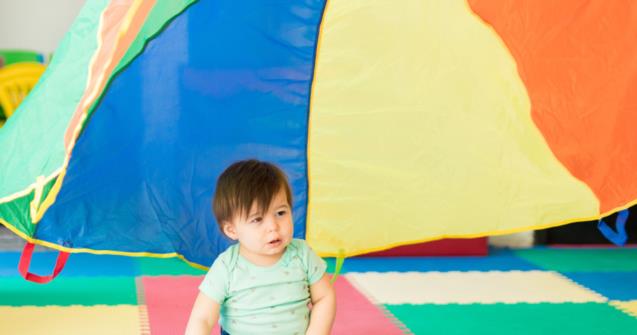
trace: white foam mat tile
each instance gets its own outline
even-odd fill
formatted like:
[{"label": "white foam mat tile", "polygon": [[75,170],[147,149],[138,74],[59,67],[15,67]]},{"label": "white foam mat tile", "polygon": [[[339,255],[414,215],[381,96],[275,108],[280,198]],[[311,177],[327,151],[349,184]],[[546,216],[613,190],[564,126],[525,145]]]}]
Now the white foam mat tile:
[{"label": "white foam mat tile", "polygon": [[486,272],[470,271],[468,272],[420,272],[352,273],[345,275],[351,283],[371,300],[378,304],[442,304],[457,303],[461,304],[484,303],[522,303],[607,302],[606,298],[597,293],[579,285],[567,278],[555,272],[545,271],[492,271]]}]

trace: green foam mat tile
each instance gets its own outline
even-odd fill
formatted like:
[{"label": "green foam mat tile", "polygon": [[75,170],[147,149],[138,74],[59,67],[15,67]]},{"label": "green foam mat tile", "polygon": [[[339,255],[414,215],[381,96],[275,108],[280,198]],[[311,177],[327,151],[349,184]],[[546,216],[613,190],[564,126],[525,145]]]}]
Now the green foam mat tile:
[{"label": "green foam mat tile", "polygon": [[169,275],[204,275],[206,271],[194,268],[178,258],[138,258],[139,269],[142,275],[150,276]]},{"label": "green foam mat tile", "polygon": [[520,257],[546,270],[552,270],[562,272],[626,272],[637,271],[637,248],[615,249],[561,249],[543,248],[541,249],[532,249],[516,250],[515,253]]},{"label": "green foam mat tile", "polygon": [[384,305],[388,310],[415,334],[478,334],[501,335],[553,334],[568,335],[597,334],[634,334],[637,329],[637,319],[625,314],[609,305],[604,303],[590,303],[576,304],[572,303],[556,304],[539,303],[541,304],[494,304],[486,305],[480,304],[462,305],[458,304],[442,305]]},{"label": "green foam mat tile", "polygon": [[54,305],[59,306],[82,305],[137,305],[137,293],[134,277],[59,277],[47,284],[37,284],[18,277],[11,278],[0,278],[0,305],[7,306],[45,306]]}]

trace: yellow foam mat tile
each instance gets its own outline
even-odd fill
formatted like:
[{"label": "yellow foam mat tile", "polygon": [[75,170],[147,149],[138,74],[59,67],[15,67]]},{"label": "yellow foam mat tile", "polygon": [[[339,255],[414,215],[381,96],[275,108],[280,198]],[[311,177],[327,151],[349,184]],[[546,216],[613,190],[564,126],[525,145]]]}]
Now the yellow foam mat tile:
[{"label": "yellow foam mat tile", "polygon": [[538,303],[545,302],[552,303],[575,302],[607,302],[606,298],[584,287],[578,285],[569,279],[555,272],[541,271],[492,271],[486,272],[471,271],[467,272],[425,272],[351,273],[346,275],[347,279],[376,304],[444,304],[455,303],[462,304],[485,303]]},{"label": "yellow foam mat tile", "polygon": [[634,316],[632,317],[637,317],[637,300],[632,300],[630,301],[611,301],[610,304],[611,305],[629,315]]},{"label": "yellow foam mat tile", "polygon": [[138,335],[144,333],[144,328],[141,322],[143,311],[139,306],[121,305],[119,306],[47,306],[43,307],[37,306],[13,307],[0,306],[0,334],[46,334],[50,335],[87,334],[133,334]]}]

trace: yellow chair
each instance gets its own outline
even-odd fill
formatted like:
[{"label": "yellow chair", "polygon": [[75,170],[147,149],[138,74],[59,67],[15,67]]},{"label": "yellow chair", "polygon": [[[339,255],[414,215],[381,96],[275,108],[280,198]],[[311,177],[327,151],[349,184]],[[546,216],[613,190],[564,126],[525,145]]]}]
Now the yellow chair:
[{"label": "yellow chair", "polygon": [[30,63],[17,63],[6,66],[0,69],[0,106],[4,115],[7,119],[12,115],[22,101],[33,88],[46,68],[44,64]]}]

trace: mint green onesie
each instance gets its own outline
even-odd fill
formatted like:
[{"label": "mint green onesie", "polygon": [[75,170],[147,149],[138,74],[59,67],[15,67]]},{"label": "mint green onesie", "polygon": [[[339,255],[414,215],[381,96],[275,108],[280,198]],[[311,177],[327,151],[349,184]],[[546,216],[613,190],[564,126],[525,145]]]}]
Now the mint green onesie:
[{"label": "mint green onesie", "polygon": [[239,254],[239,245],[235,244],[218,256],[199,287],[200,291],[221,305],[220,318],[219,322],[225,331],[232,335],[277,334],[305,334],[309,321],[309,307],[310,297],[309,286],[321,279],[326,269],[326,263],[312,251],[304,240],[293,239],[279,261],[270,267],[263,267],[252,264]]}]

